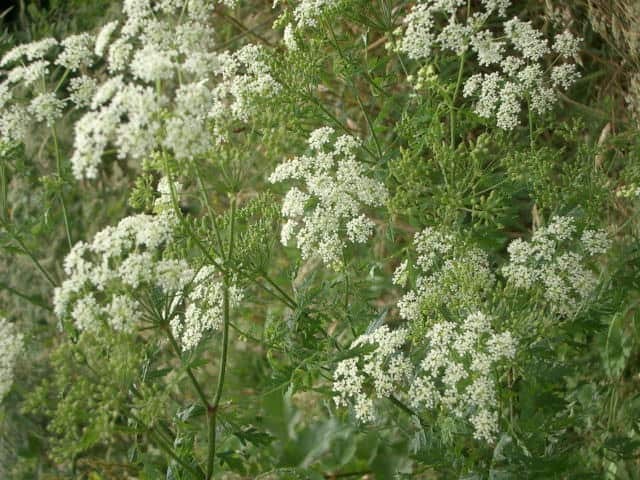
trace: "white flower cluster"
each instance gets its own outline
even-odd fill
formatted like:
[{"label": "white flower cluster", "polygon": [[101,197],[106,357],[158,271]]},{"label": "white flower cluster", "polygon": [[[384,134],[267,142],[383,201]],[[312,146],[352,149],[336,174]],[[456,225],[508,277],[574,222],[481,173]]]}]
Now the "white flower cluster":
[{"label": "white flower cluster", "polygon": [[[51,127],[68,106],[85,112],[75,124],[74,152],[70,160],[75,178],[95,178],[105,150],[113,148],[119,157],[139,161],[159,148],[170,149],[178,159],[188,159],[205,153],[224,140],[235,122],[246,122],[256,111],[256,100],[273,95],[281,88],[271,75],[262,50],[257,45],[247,45],[232,53],[215,51],[213,29],[206,23],[214,5],[204,0],[126,0],[123,5],[124,21],[107,23],[96,36],[85,33],[71,36],[60,42],[50,39],[19,46],[7,53],[0,63],[0,67],[11,67],[4,82],[0,83],[0,140],[23,141],[32,121],[44,122]],[[66,69],[67,83],[51,78],[55,65]],[[103,72],[90,69],[94,65],[105,65],[110,74],[105,81]],[[45,58],[58,44],[62,49],[53,61]],[[24,87],[31,91],[32,101],[24,105]],[[46,90],[51,83],[58,83],[55,91]],[[63,98],[61,86],[69,93]],[[219,2],[232,6],[234,1]]]},{"label": "white flower cluster", "polygon": [[95,38],[91,35],[87,33],[83,33],[76,35],[72,35],[64,39],[61,43],[63,50],[58,56],[56,60],[56,64],[73,71],[77,70],[83,67],[89,67],[92,63]]},{"label": "white flower cluster", "polygon": [[333,391],[337,394],[334,398],[336,405],[345,407],[353,404],[356,418],[360,421],[366,422],[375,421],[375,400],[388,397],[408,382],[413,370],[411,363],[401,350],[408,337],[408,331],[402,328],[391,332],[387,326],[383,325],[372,332],[359,337],[351,344],[351,349],[362,348],[368,348],[373,350],[360,356],[346,359],[339,362],[334,373]]},{"label": "white flower cluster", "polygon": [[[233,53],[215,51],[213,30],[205,22],[213,6],[209,1],[166,0],[155,5],[139,0],[131,0],[124,3],[126,19],[121,28],[113,22],[104,26],[94,46],[96,54],[105,56],[109,71],[114,75],[96,90],[89,112],[76,124],[75,152],[72,160],[74,175],[78,178],[95,178],[104,150],[111,144],[122,158],[142,159],[158,147],[169,149],[178,159],[187,159],[204,154],[226,138],[226,128],[235,121],[246,122],[255,111],[255,98],[274,95],[279,89],[279,85],[270,74],[261,49],[255,45],[248,45]],[[172,18],[181,18],[181,22],[176,25]],[[158,90],[158,83],[167,87]],[[178,78],[179,87],[173,87]]]},{"label": "white flower cluster", "polygon": [[586,258],[606,253],[611,243],[605,231],[584,230],[579,237],[575,221],[572,217],[555,216],[548,225],[536,231],[528,243],[519,238],[511,242],[508,247],[510,262],[502,268],[502,272],[510,284],[519,289],[541,288],[544,293],[544,297],[552,311],[564,316],[569,316],[576,312],[589,298],[597,285],[597,279],[594,273],[585,266]]},{"label": "white flower cluster", "polygon": [[[320,24],[320,20],[331,21],[332,16],[336,14],[341,6],[346,3],[345,0],[300,0],[294,3],[290,2],[287,3],[295,5],[292,10],[292,14],[293,20],[285,25],[283,36],[283,42],[285,47],[291,51],[295,51],[299,49],[299,39],[295,36],[302,30],[312,28],[317,28]],[[274,8],[277,6],[278,0],[274,0]]]},{"label": "white flower cluster", "polygon": [[110,145],[114,145],[120,158],[141,159],[150,154],[157,145],[157,139],[161,130],[160,113],[168,101],[165,97],[158,95],[153,87],[130,84],[125,84],[120,77],[115,77],[98,88],[93,99],[92,110],[88,112],[76,123],[74,150],[71,160],[73,173],[76,178],[95,178],[105,150]]},{"label": "white flower cluster", "polygon": [[58,42],[52,38],[46,38],[41,40],[25,44],[18,45],[7,52],[0,62],[0,67],[6,68],[8,66],[19,62],[23,65],[33,61],[42,60],[52,48],[58,45]]},{"label": "white flower cluster", "polygon": [[[103,319],[117,330],[131,330],[139,318],[142,310],[136,301],[128,299],[127,293],[149,283],[161,283],[168,288],[166,293],[172,293],[183,288],[191,280],[191,276],[182,274],[189,268],[185,263],[158,258],[160,249],[171,240],[174,221],[168,214],[156,215],[140,214],[124,218],[115,227],[109,226],[96,234],[92,243],[78,242],[64,260],[64,269],[67,279],[54,292],[54,311],[61,320],[70,314],[79,330],[91,330],[97,328]],[[115,304],[103,309],[98,304],[96,294],[101,298],[113,296]],[[124,315],[101,315],[100,309],[114,313],[119,312]],[[122,294],[112,294],[113,290]]]},{"label": "white flower cluster", "polygon": [[293,158],[279,165],[268,179],[273,183],[292,179],[304,182],[304,191],[294,186],[286,194],[282,208],[282,214],[287,220],[281,230],[281,242],[286,245],[295,234],[303,260],[318,254],[324,263],[336,269],[340,267],[346,237],[351,243],[363,243],[372,235],[375,223],[361,211],[363,206],[374,207],[383,205],[387,201],[388,193],[384,184],[367,176],[364,165],[356,159],[356,152],[360,144],[358,140],[348,135],[335,136],[334,130],[329,127],[323,127],[311,132],[308,142],[312,154]]},{"label": "white flower cluster", "polygon": [[341,0],[300,0],[293,10],[293,15],[296,24],[296,28],[316,27],[318,24],[318,19],[329,10],[338,6],[341,2]]},{"label": "white flower cluster", "polygon": [[50,51],[59,44],[56,40],[48,38],[39,41],[17,46],[6,53],[0,62],[0,67],[6,70],[6,79],[0,82],[0,141],[14,142],[21,142],[25,140],[29,128],[35,123],[43,122],[48,127],[52,126],[55,121],[61,117],[66,104],[66,100],[59,98],[55,92],[47,92],[42,87],[54,64],[46,58]]},{"label": "white flower cluster", "polygon": [[[466,80],[463,91],[465,97],[476,96],[475,113],[484,118],[495,118],[500,129],[511,130],[519,124],[523,104],[536,113],[541,114],[551,109],[556,102],[558,89],[568,89],[579,77],[575,64],[568,62],[578,53],[579,41],[568,31],[557,34],[551,46],[540,30],[535,29],[530,23],[516,18],[505,21],[507,8],[511,5],[511,0],[481,0],[482,9],[462,18],[467,9],[467,0],[426,0],[416,4],[405,20],[406,27],[399,49],[414,59],[428,59],[437,50],[448,50],[460,55],[475,56],[480,67],[496,69],[488,73],[476,73]],[[551,68],[546,68],[545,59],[551,56],[555,59]],[[498,31],[486,25],[499,23],[501,19],[502,30]]]},{"label": "white flower cluster", "polygon": [[[424,309],[435,311],[441,306],[446,306],[449,310],[460,309],[466,310],[480,307],[484,294],[495,283],[495,277],[491,269],[486,254],[477,248],[469,248],[459,244],[453,235],[441,232],[429,227],[415,234],[414,245],[417,255],[415,267],[419,272],[416,280],[415,288],[406,293],[398,303],[399,312],[402,318],[416,325],[421,324]],[[394,283],[401,286],[406,286],[408,264],[406,260],[399,266],[394,275]]]},{"label": "white flower cluster", "polygon": [[[180,339],[183,348],[190,350],[199,344],[205,332],[219,330],[222,326],[224,311],[223,284],[220,280],[219,275],[213,266],[205,266],[198,271],[193,280],[194,287],[190,290],[186,298],[187,304],[183,318],[176,316],[171,321],[171,327],[174,335]],[[243,296],[243,291],[234,284],[229,286],[229,307],[235,307],[241,303]]]},{"label": "white flower cluster", "polygon": [[[173,233],[177,220],[168,205],[171,201],[167,179],[160,181],[160,197],[156,202],[157,215],[140,214],[124,218],[115,227],[109,226],[96,234],[91,243],[78,242],[64,260],[64,268],[67,278],[54,292],[54,311],[61,320],[70,317],[79,331],[95,331],[102,325],[107,325],[116,330],[131,332],[143,321],[153,322],[149,311],[160,311],[159,306],[151,304],[161,291],[171,308],[161,313],[170,319],[171,327],[186,349],[195,347],[205,333],[219,325],[222,314],[222,288],[220,279],[214,276],[211,268],[207,266],[195,271],[186,261],[166,258],[165,252],[173,241]],[[234,285],[230,290],[230,306],[238,305],[242,292]],[[179,309],[183,304],[187,307],[183,315]]]},{"label": "white flower cluster", "polygon": [[4,398],[9,391],[13,383],[15,366],[18,359],[24,348],[24,339],[22,334],[18,332],[14,325],[10,323],[4,318],[0,318],[0,401]]},{"label": "white flower cluster", "polygon": [[[498,332],[492,326],[492,319],[481,310],[487,290],[496,282],[487,257],[481,250],[466,246],[453,235],[429,228],[415,234],[414,244],[417,255],[415,267],[404,261],[393,274],[393,283],[405,287],[409,280],[410,267],[418,271],[415,289],[408,292],[398,303],[400,314],[407,322],[407,326],[391,333],[386,325],[355,340],[351,349],[376,344],[376,349],[342,361],[338,364],[334,374],[333,389],[336,393],[335,401],[338,406],[353,405],[357,419],[364,421],[375,419],[374,400],[392,395],[407,402],[418,413],[425,410],[443,413],[470,424],[477,440],[494,443],[498,429],[498,402],[496,392],[496,374],[505,363],[516,356],[517,342],[509,331]],[[414,366],[405,351],[424,352],[424,357]],[[438,310],[447,309],[447,316],[438,316]],[[411,350],[407,345],[410,337],[412,342]]]},{"label": "white flower cluster", "polygon": [[492,443],[498,431],[498,404],[495,381],[497,370],[516,355],[517,343],[510,332],[496,333],[491,325],[491,318],[479,311],[467,315],[461,322],[447,321],[438,322],[432,325],[420,341],[420,349],[426,349],[426,354],[415,369],[407,354],[403,352],[408,343],[409,333],[405,327],[391,332],[387,326],[380,327],[371,333],[361,335],[351,344],[351,349],[364,349],[365,353],[340,361],[336,367],[333,380],[334,401],[338,407],[353,406],[356,419],[363,422],[370,422],[376,419],[375,401],[395,395],[408,399],[410,406],[417,411],[442,411],[464,421],[468,421],[474,430],[474,438]]},{"label": "white flower cluster", "polygon": [[443,409],[457,418],[468,420],[474,429],[474,438],[488,442],[493,442],[498,431],[498,419],[495,380],[494,381],[496,367],[505,361],[514,358],[516,351],[516,342],[509,331],[498,334],[492,329],[490,318],[481,312],[470,313],[461,323],[446,321],[437,323],[428,330],[425,340],[427,352],[410,387],[408,397],[413,408],[418,409],[425,408],[430,410]]}]

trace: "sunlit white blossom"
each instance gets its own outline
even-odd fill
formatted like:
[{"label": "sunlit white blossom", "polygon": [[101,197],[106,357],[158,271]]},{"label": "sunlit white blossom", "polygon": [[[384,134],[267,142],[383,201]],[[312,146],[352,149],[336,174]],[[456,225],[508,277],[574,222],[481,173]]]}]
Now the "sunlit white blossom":
[{"label": "sunlit white blossom", "polygon": [[[312,155],[296,157],[279,165],[269,178],[272,183],[293,179],[304,183],[304,191],[294,186],[288,192],[283,203],[282,214],[287,219],[282,231],[282,240],[284,244],[295,234],[298,246],[304,259],[317,255],[328,265],[338,269],[345,245],[345,236],[352,243],[364,243],[373,233],[374,222],[361,211],[362,207],[380,207],[386,200],[388,194],[383,184],[369,177],[363,164],[355,158],[359,142],[354,138],[345,134],[336,138],[332,128],[323,127],[311,133],[308,142]],[[306,206],[312,199],[313,207]]]},{"label": "sunlit white blossom", "polygon": [[63,50],[57,57],[56,64],[60,65],[71,70],[76,70],[82,67],[92,65],[94,37],[86,33],[82,33],[66,37],[61,43]]},{"label": "sunlit white blossom", "polygon": [[85,76],[81,76],[77,77],[74,77],[69,81],[70,101],[78,107],[88,107],[91,103],[94,95],[97,89],[97,81],[91,77]]},{"label": "sunlit white blossom", "polygon": [[388,326],[384,325],[371,332],[360,336],[352,343],[351,348],[355,349],[359,347],[374,347],[373,350],[360,356],[346,359],[339,362],[334,372],[333,390],[336,394],[334,400],[337,406],[353,406],[356,418],[360,421],[367,422],[375,421],[375,413],[374,400],[391,396],[399,386],[405,384],[412,374],[413,368],[409,360],[401,350],[406,343],[408,333],[406,329],[389,330]]},{"label": "sunlit white blossom", "polygon": [[61,117],[65,105],[64,101],[56,97],[55,93],[44,93],[33,98],[28,108],[29,113],[33,115],[34,119],[39,122],[45,122],[48,127],[51,127],[57,119]]},{"label": "sunlit white blossom", "polygon": [[34,42],[18,45],[14,47],[6,53],[0,62],[0,66],[5,67],[20,60],[25,59],[29,61],[40,60],[55,46],[59,44],[54,38],[46,38]]},{"label": "sunlit white blossom", "polygon": [[117,21],[109,22],[102,27],[96,38],[94,52],[97,55],[101,57],[104,53],[108,45],[112,35],[118,26],[119,22]]},{"label": "sunlit white blossom", "polygon": [[469,421],[474,429],[474,437],[479,440],[493,442],[498,431],[497,401],[494,372],[497,367],[507,361],[513,359],[516,353],[516,342],[510,332],[497,333],[492,329],[490,317],[481,312],[475,312],[470,314],[460,322],[446,321],[436,323],[425,333],[426,354],[409,389],[408,396],[413,408],[432,410],[442,407],[452,416]]},{"label": "sunlit white blossom", "polygon": [[[206,266],[199,270],[192,282],[193,286],[188,292],[185,298],[186,306],[184,317],[176,316],[171,322],[171,326],[174,336],[179,339],[183,348],[189,350],[197,346],[207,332],[220,329],[223,323],[224,315],[224,288],[221,276],[214,266]],[[233,308],[239,305],[243,297],[243,291],[233,284],[229,288],[229,307]]]}]

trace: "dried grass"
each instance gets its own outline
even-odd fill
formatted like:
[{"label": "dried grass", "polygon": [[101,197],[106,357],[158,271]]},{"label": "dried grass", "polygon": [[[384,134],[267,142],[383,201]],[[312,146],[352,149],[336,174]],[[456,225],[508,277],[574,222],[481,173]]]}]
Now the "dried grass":
[{"label": "dried grass", "polygon": [[608,43],[614,47],[619,55],[627,62],[633,65],[635,70],[640,70],[640,0],[587,0],[588,16],[594,30],[602,36]]}]

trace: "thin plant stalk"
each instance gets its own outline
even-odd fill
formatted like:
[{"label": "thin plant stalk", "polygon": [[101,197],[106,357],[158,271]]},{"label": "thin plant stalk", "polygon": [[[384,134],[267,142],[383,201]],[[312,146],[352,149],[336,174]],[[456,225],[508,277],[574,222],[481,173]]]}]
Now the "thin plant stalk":
[{"label": "thin plant stalk", "polygon": [[56,162],[56,170],[59,183],[60,181],[58,196],[61,204],[65,229],[67,239],[70,250],[73,245],[70,230],[66,205],[64,197],[63,186],[62,163],[57,134],[54,126],[51,127],[54,145]]},{"label": "thin plant stalk", "polygon": [[[217,386],[211,407],[207,411],[209,419],[208,427],[209,429],[209,446],[207,459],[206,480],[211,479],[214,471],[214,466],[216,447],[216,428],[218,411],[223,392],[226,371],[228,351],[230,315],[229,314],[229,277],[228,273],[223,273],[223,329],[222,348],[220,356],[220,365]],[[228,252],[226,257],[227,267],[233,256],[234,241],[235,205],[235,199],[231,200],[231,218],[229,232],[229,241]]]}]

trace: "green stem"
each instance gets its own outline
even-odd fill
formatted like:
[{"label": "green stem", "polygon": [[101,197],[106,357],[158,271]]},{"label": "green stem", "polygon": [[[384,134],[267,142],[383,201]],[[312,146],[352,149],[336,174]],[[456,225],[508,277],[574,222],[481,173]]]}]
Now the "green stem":
[{"label": "green stem", "polygon": [[256,27],[250,28],[246,26],[239,20],[232,16],[227,14],[219,9],[215,9],[216,14],[234,24],[244,34],[252,36],[256,39],[261,42],[265,45],[269,47],[273,47],[273,45],[268,39],[256,32],[257,28]]},{"label": "green stem", "polygon": [[412,409],[404,403],[395,397],[395,396],[392,395],[388,397],[391,402],[403,411],[408,414],[417,418],[422,426],[424,427],[424,424],[422,418]]},{"label": "green stem", "polygon": [[208,216],[213,227],[216,239],[221,256],[224,258],[224,251],[223,244],[219,229],[218,224],[216,220],[215,215],[211,208],[204,185],[201,174],[196,162],[194,160],[194,167],[201,197],[207,211]]},{"label": "green stem", "polygon": [[226,274],[226,267],[222,265],[214,258],[211,255],[202,243],[191,227],[184,218],[180,209],[178,202],[177,194],[175,190],[175,186],[171,177],[167,158],[165,154],[163,156],[166,173],[170,187],[172,201],[172,205],[179,222],[205,256],[209,262],[215,266],[221,273]]},{"label": "green stem", "polygon": [[161,449],[179,464],[186,470],[190,472],[195,478],[203,478],[203,472],[199,469],[197,470],[192,466],[187,463],[175,452],[164,438],[158,433],[153,429],[147,427],[152,438],[155,436],[156,443]]},{"label": "green stem", "polygon": [[[207,409],[211,407],[201,386],[197,380],[193,372],[190,367],[185,365],[185,369],[197,393],[205,408]],[[182,353],[180,348],[169,326],[165,325],[165,330],[174,350],[180,359],[182,360]]]},{"label": "green stem", "polygon": [[53,138],[55,151],[56,163],[56,169],[59,183],[60,182],[58,194],[62,209],[65,230],[69,247],[71,250],[73,244],[70,231],[67,210],[64,198],[62,170],[62,164],[57,134],[54,126],[51,127]]},{"label": "green stem", "polygon": [[529,131],[530,143],[530,147],[533,151],[534,145],[534,140],[533,119],[533,114],[530,103],[529,101],[528,110],[528,119]]},{"label": "green stem", "polygon": [[[211,406],[207,411],[209,419],[208,425],[209,431],[209,444],[207,460],[206,480],[212,479],[214,469],[214,464],[216,448],[216,434],[217,414],[222,396],[225,378],[227,362],[229,338],[230,311],[229,298],[229,277],[228,273],[223,273],[223,329],[222,348],[220,356],[220,366],[217,385],[213,401]],[[229,244],[227,257],[227,264],[233,257],[235,220],[235,199],[231,200],[231,217],[229,231]]]},{"label": "green stem", "polygon": [[382,163],[383,155],[381,147],[370,118],[360,98],[356,92],[356,99],[362,111],[370,131],[372,137],[374,141],[378,155],[378,161]]},{"label": "green stem", "polygon": [[216,45],[213,51],[224,51],[231,45],[237,44],[238,40],[242,39],[248,35],[252,35],[259,30],[268,25],[272,25],[276,15],[270,15],[267,19],[244,31],[242,31],[238,34],[234,35],[224,42]]},{"label": "green stem", "polygon": [[345,280],[344,285],[345,285],[344,300],[344,307],[346,318],[353,336],[356,338],[357,336],[356,331],[351,321],[351,317],[349,313],[349,295],[350,285],[349,276],[346,259],[343,253],[343,260],[344,276]]},{"label": "green stem", "polygon": [[241,329],[236,325],[232,322],[229,322],[229,326],[238,333],[241,337],[245,337],[245,338],[254,342],[270,349],[275,350],[281,352],[285,352],[285,350],[275,345],[268,343],[245,331]]},{"label": "green stem", "polygon": [[44,309],[50,312],[53,311],[52,307],[45,303],[45,301],[35,296],[29,295],[25,293],[19,291],[13,288],[6,283],[0,282],[0,290],[5,290],[10,293],[19,297],[29,302],[34,305]]},{"label": "green stem", "polygon": [[337,473],[324,474],[323,477],[329,479],[345,478],[358,476],[356,477],[363,477],[372,473],[372,471],[370,470],[365,470],[361,471]]},{"label": "green stem", "polygon": [[266,282],[278,291],[283,297],[288,305],[293,309],[299,308],[297,302],[289,295],[278,285],[265,273],[263,271],[262,276]]},{"label": "green stem", "polygon": [[237,270],[237,273],[246,279],[252,282],[261,289],[263,290],[274,298],[291,308],[294,309],[297,307],[297,304],[292,304],[285,298],[279,295],[275,292],[269,289],[264,285],[253,275],[242,270]]},{"label": "green stem", "polygon": [[[304,96],[316,105],[324,113],[342,130],[347,134],[351,136],[353,135],[352,130],[346,126],[333,114],[316,98],[311,94]],[[369,155],[373,158],[377,160],[376,156],[369,148],[362,144],[361,148]],[[367,163],[375,163],[370,161],[361,160],[362,162]]]},{"label": "green stem", "polygon": [[7,174],[5,168],[5,164],[3,161],[0,165],[0,199],[1,203],[0,208],[0,217],[8,219],[8,183]]},{"label": "green stem", "polygon": [[[346,79],[348,84],[353,88],[355,96],[359,105],[362,110],[374,140],[378,153],[378,162],[380,162],[382,158],[381,149],[374,131],[369,117],[357,93],[357,89],[351,78]],[[335,48],[342,60],[347,64],[351,61],[344,55],[330,22],[323,18],[323,22],[329,32]],[[379,87],[368,77],[368,73],[364,72],[363,76],[374,88],[379,89]],[[374,158],[377,158],[369,149],[364,146],[362,148]],[[389,95],[381,89],[380,93],[384,95]]]},{"label": "green stem", "polygon": [[[325,27],[329,33],[332,41],[332,45],[336,50],[343,61],[347,64],[351,63],[353,61],[346,57],[338,41],[333,28],[330,21],[329,21],[323,16],[322,20]],[[370,76],[366,69],[362,69],[360,78],[362,78],[368,82],[378,93],[384,96],[389,96],[389,93],[383,90],[380,86],[376,84]],[[352,82],[348,80],[349,83],[355,88]]]},{"label": "green stem", "polygon": [[169,442],[157,428],[148,425],[137,416],[130,412],[129,415],[132,419],[144,427],[148,433],[156,442],[159,448],[162,450],[196,478],[200,479],[204,478],[204,472],[198,467],[197,469],[190,465],[179,456],[172,447]]},{"label": "green stem", "polygon": [[229,238],[228,251],[226,259],[226,263],[225,267],[229,270],[229,264],[233,256],[234,242],[235,222],[236,204],[235,199],[231,199],[231,216],[229,230]]},{"label": "green stem", "polygon": [[57,283],[45,269],[44,269],[40,263],[22,241],[17,234],[14,233],[10,228],[9,224],[0,216],[0,222],[5,230],[21,248],[24,254],[26,254],[32,261],[37,268],[49,282],[53,287],[57,287]]},{"label": "green stem", "polygon": [[56,85],[56,86],[54,89],[54,93],[57,92],[62,85],[66,79],[70,72],[69,68],[68,70],[67,68],[65,71]]},{"label": "green stem", "polygon": [[450,142],[452,148],[455,144],[455,124],[456,120],[455,103],[457,99],[459,92],[461,84],[464,67],[465,54],[464,53],[460,56],[460,60],[455,89],[451,102],[450,109]]}]

